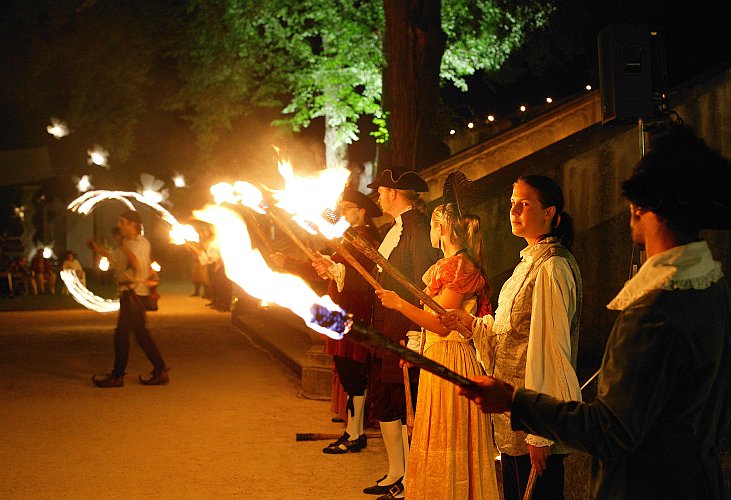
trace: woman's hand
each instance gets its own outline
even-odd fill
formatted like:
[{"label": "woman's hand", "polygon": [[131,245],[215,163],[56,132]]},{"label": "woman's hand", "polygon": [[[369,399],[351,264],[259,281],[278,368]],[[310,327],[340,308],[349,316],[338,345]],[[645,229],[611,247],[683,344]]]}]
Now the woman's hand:
[{"label": "woman's hand", "polygon": [[332,260],[328,259],[324,257],[319,257],[312,261],[312,267],[322,279],[330,279],[331,277],[329,273],[330,268],[333,264]]},{"label": "woman's hand", "polygon": [[270,261],[275,267],[279,268],[283,268],[285,264],[286,257],[283,253],[277,252],[269,254]]},{"label": "woman's hand", "polygon": [[450,330],[456,330],[460,322],[468,331],[472,331],[472,324],[474,317],[465,311],[460,309],[451,309],[439,317],[439,322],[446,328]]},{"label": "woman's hand", "polygon": [[395,292],[388,290],[376,290],[376,294],[381,301],[383,306],[390,309],[399,310],[403,307],[404,300],[399,297]]}]

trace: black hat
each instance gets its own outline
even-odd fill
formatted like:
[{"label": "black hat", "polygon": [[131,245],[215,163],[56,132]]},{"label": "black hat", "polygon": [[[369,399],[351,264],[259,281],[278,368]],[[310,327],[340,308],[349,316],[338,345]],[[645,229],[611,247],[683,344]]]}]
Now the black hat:
[{"label": "black hat", "polygon": [[381,209],[366,195],[356,190],[346,189],[342,195],[342,200],[350,202],[354,204],[359,208],[365,209],[365,215],[370,218],[379,217],[382,215]]},{"label": "black hat", "polygon": [[412,190],[418,192],[424,192],[428,191],[428,185],[416,172],[399,167],[394,166],[386,169],[382,172],[379,178],[366,186],[374,190],[381,186],[401,190]]}]

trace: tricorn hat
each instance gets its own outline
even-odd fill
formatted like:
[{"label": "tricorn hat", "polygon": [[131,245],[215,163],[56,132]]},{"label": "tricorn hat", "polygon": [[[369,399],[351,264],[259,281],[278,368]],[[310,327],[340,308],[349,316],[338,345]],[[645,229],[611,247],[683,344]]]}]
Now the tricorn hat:
[{"label": "tricorn hat", "polygon": [[428,191],[428,184],[415,172],[401,167],[393,166],[384,170],[378,179],[367,185],[374,190],[381,186],[401,190],[412,190],[418,192],[424,192]]},{"label": "tricorn hat", "polygon": [[381,209],[366,195],[356,190],[350,189],[343,190],[342,200],[350,202],[361,208],[366,210],[365,215],[371,218],[380,217],[382,213]]}]

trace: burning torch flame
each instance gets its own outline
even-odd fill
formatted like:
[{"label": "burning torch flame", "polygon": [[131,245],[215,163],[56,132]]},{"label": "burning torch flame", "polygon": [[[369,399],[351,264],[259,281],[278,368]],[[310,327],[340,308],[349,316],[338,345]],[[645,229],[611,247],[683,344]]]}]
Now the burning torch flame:
[{"label": "burning torch flame", "polygon": [[51,125],[46,127],[48,133],[58,139],[63,138],[71,133],[65,123],[56,118],[51,117]]},{"label": "burning torch flame", "polygon": [[67,269],[60,271],[60,276],[73,298],[80,304],[89,309],[102,313],[115,312],[119,310],[120,305],[118,300],[104,299],[95,295],[83,285],[73,270]]},{"label": "burning torch flame", "polygon": [[345,317],[345,313],[327,296],[320,297],[300,278],[293,275],[275,272],[269,268],[259,251],[252,248],[246,225],[239,215],[228,209],[220,206],[209,205],[205,209],[193,212],[197,219],[215,225],[221,255],[226,271],[226,275],[250,295],[264,301],[278,304],[289,309],[302,318],[310,328],[338,340],[342,338],[345,330],[341,328],[334,331],[315,323],[321,310],[339,312],[339,316]]},{"label": "burning torch flame", "polygon": [[[322,170],[315,176],[308,177],[296,175],[288,162],[279,162],[279,171],[285,181],[285,189],[273,192],[273,196],[277,201],[276,205],[293,215],[293,219],[302,227],[312,234],[317,234],[313,227],[325,233],[332,229],[332,224],[328,221],[326,226],[321,214],[327,209],[334,209],[350,175],[349,171],[343,167],[330,168]],[[348,225],[343,217],[339,228],[344,232]]]}]

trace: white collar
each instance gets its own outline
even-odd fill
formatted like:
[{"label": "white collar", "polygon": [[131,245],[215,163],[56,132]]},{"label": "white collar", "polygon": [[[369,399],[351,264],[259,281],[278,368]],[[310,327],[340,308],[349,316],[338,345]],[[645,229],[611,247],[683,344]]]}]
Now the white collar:
[{"label": "white collar", "polygon": [[546,250],[549,248],[548,244],[558,243],[558,238],[554,236],[549,236],[532,245],[527,246],[520,252],[521,260],[529,264],[531,263]]},{"label": "white collar", "polygon": [[652,290],[686,290],[690,289],[701,290],[706,289],[723,277],[720,263],[713,260],[712,255],[705,240],[677,246],[649,257],[634,277],[627,282],[617,296],[607,305],[607,309],[618,310],[623,310]]}]

